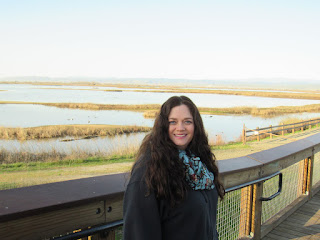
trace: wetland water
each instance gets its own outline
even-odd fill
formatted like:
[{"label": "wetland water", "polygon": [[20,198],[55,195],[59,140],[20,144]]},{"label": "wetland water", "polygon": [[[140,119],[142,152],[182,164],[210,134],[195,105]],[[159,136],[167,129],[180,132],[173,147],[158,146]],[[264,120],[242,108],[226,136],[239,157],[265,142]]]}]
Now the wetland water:
[{"label": "wetland water", "polygon": [[[4,84],[0,84],[0,90],[0,101],[48,102],[71,102],[113,104],[161,104],[171,96],[176,95],[185,95],[189,97],[200,107],[223,107],[246,106],[266,107],[281,106],[295,106],[320,103],[319,100],[282,99],[270,98],[225,95],[209,94],[181,94],[125,91],[126,92],[107,92],[101,90],[112,89],[116,88],[107,88],[85,87],[44,86]],[[31,127],[47,125],[82,124],[100,124],[123,125],[153,126],[153,119],[145,119],[141,112],[122,111],[114,110],[103,110],[97,111],[89,110],[67,109],[46,106],[26,104],[0,104],[0,126],[11,127]],[[1,147],[6,149],[17,150],[21,149],[33,151],[36,149],[50,149],[54,148],[63,151],[68,151],[72,149],[104,150],[107,151],[114,148],[124,147],[140,143],[145,133],[139,134],[132,134],[114,138],[98,138],[87,140],[81,140],[69,142],[61,142],[60,139],[33,141],[29,140],[24,142],[4,140],[0,141]],[[248,116],[224,115],[202,115],[205,127],[211,140],[217,135],[222,135],[225,141],[235,141],[240,135],[244,124],[249,128],[262,127],[272,125],[277,125],[282,119],[290,117],[295,117],[303,119],[316,117],[320,117],[320,113],[306,113],[302,114],[293,114],[272,118],[265,118]]]}]

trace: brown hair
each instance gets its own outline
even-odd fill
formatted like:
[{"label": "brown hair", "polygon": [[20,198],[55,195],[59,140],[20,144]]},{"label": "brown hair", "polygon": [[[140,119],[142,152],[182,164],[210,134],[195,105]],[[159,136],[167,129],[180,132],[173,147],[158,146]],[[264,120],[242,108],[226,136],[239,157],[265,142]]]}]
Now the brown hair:
[{"label": "brown hair", "polygon": [[192,152],[195,156],[199,156],[202,162],[207,166],[208,170],[214,173],[214,182],[219,195],[221,199],[223,198],[225,191],[219,177],[219,172],[215,162],[215,157],[210,148],[207,135],[204,128],[202,119],[198,109],[194,103],[187,96],[173,96],[168,99],[161,107],[160,111],[155,120],[152,131],[144,138],[137,155],[137,161],[132,169],[142,164],[146,167],[145,180],[149,191],[153,190],[158,198],[168,200],[173,206],[184,199],[188,187],[185,178],[184,163],[178,159],[178,149],[174,143],[170,140],[168,132],[169,126],[168,117],[172,108],[182,105],[186,105],[188,107],[193,118],[194,126],[194,135],[186,150]]}]

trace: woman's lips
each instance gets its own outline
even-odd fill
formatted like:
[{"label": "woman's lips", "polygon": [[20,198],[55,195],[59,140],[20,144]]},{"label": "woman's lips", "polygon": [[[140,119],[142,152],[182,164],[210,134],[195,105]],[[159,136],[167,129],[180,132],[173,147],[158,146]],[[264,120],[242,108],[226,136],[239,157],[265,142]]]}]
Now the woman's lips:
[{"label": "woman's lips", "polygon": [[175,137],[179,138],[183,138],[187,136],[187,134],[174,134]]}]

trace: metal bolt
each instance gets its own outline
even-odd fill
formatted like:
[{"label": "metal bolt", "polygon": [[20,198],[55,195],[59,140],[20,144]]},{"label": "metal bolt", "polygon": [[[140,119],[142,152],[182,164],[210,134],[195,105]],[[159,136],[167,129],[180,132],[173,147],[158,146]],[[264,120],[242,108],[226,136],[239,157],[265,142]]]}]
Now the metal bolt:
[{"label": "metal bolt", "polygon": [[111,212],[112,211],[112,207],[110,206],[109,205],[107,212]]},{"label": "metal bolt", "polygon": [[100,214],[101,213],[101,209],[99,208],[96,209],[96,214]]}]

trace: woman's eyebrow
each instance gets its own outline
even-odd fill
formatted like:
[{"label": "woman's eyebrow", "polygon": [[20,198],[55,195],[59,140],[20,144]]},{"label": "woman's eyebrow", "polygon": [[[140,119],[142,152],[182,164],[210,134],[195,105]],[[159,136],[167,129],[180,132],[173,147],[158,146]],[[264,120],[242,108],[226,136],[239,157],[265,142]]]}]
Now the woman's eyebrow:
[{"label": "woman's eyebrow", "polygon": [[[190,118],[188,117],[183,119],[186,120],[193,120],[193,118],[191,116]],[[178,118],[171,117],[167,119],[175,120]]]}]

